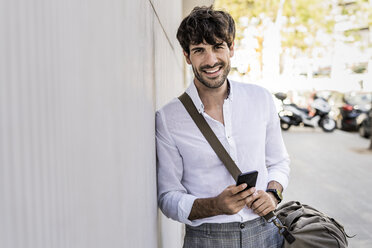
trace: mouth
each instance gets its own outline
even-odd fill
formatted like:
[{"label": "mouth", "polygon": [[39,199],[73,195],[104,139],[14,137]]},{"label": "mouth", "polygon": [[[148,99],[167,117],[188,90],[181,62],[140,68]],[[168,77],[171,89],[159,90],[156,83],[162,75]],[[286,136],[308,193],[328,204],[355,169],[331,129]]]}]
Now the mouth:
[{"label": "mouth", "polygon": [[213,78],[218,76],[222,70],[222,66],[218,66],[218,67],[207,69],[202,70],[208,77]]}]

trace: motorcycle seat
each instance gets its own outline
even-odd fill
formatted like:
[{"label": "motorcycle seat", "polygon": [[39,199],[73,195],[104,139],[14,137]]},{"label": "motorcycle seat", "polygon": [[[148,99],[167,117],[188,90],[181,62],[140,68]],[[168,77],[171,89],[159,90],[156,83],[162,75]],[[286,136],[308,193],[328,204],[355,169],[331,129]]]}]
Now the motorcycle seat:
[{"label": "motorcycle seat", "polygon": [[305,114],[309,114],[309,110],[306,108],[301,108],[297,106],[298,105],[291,103],[293,104],[289,104],[292,106],[301,111],[307,113]]}]

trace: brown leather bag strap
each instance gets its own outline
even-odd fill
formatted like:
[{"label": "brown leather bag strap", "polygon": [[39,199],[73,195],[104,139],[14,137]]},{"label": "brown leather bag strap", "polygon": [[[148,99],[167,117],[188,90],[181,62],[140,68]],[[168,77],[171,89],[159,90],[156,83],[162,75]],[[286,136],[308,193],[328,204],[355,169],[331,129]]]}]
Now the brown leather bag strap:
[{"label": "brown leather bag strap", "polygon": [[198,111],[189,95],[186,92],[180,96],[179,99],[181,101],[193,120],[198,127],[201,132],[213,149],[217,155],[226,167],[236,182],[241,172],[226,150],[218,139],[215,134],[206,121],[202,115]]}]

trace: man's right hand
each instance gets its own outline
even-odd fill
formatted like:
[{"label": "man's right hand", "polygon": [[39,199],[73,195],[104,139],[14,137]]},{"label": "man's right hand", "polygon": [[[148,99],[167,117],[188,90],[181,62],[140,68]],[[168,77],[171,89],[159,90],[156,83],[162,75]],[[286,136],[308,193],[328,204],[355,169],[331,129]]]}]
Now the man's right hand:
[{"label": "man's right hand", "polygon": [[230,215],[238,213],[241,209],[245,207],[252,197],[249,197],[255,192],[255,188],[251,188],[247,190],[243,191],[247,186],[245,183],[238,186],[230,185],[217,196],[212,198],[199,198],[195,200],[189,216],[189,220],[199,219],[214,216],[225,214]]},{"label": "man's right hand", "polygon": [[232,185],[229,186],[215,198],[216,206],[216,207],[221,214],[225,214],[230,215],[238,213],[241,209],[245,207],[249,199],[248,197],[252,195],[255,191],[254,187],[247,190],[243,191],[247,186],[245,183],[238,186]]}]

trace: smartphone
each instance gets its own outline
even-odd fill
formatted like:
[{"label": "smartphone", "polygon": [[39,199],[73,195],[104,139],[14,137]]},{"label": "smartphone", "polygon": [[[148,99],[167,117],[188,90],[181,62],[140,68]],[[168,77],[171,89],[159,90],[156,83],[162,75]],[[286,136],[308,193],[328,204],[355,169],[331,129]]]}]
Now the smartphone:
[{"label": "smartphone", "polygon": [[258,175],[258,171],[254,170],[255,171],[252,171],[240,174],[238,177],[236,186],[240,185],[241,184],[246,183],[247,185],[247,186],[243,191],[256,186],[257,177]]}]

